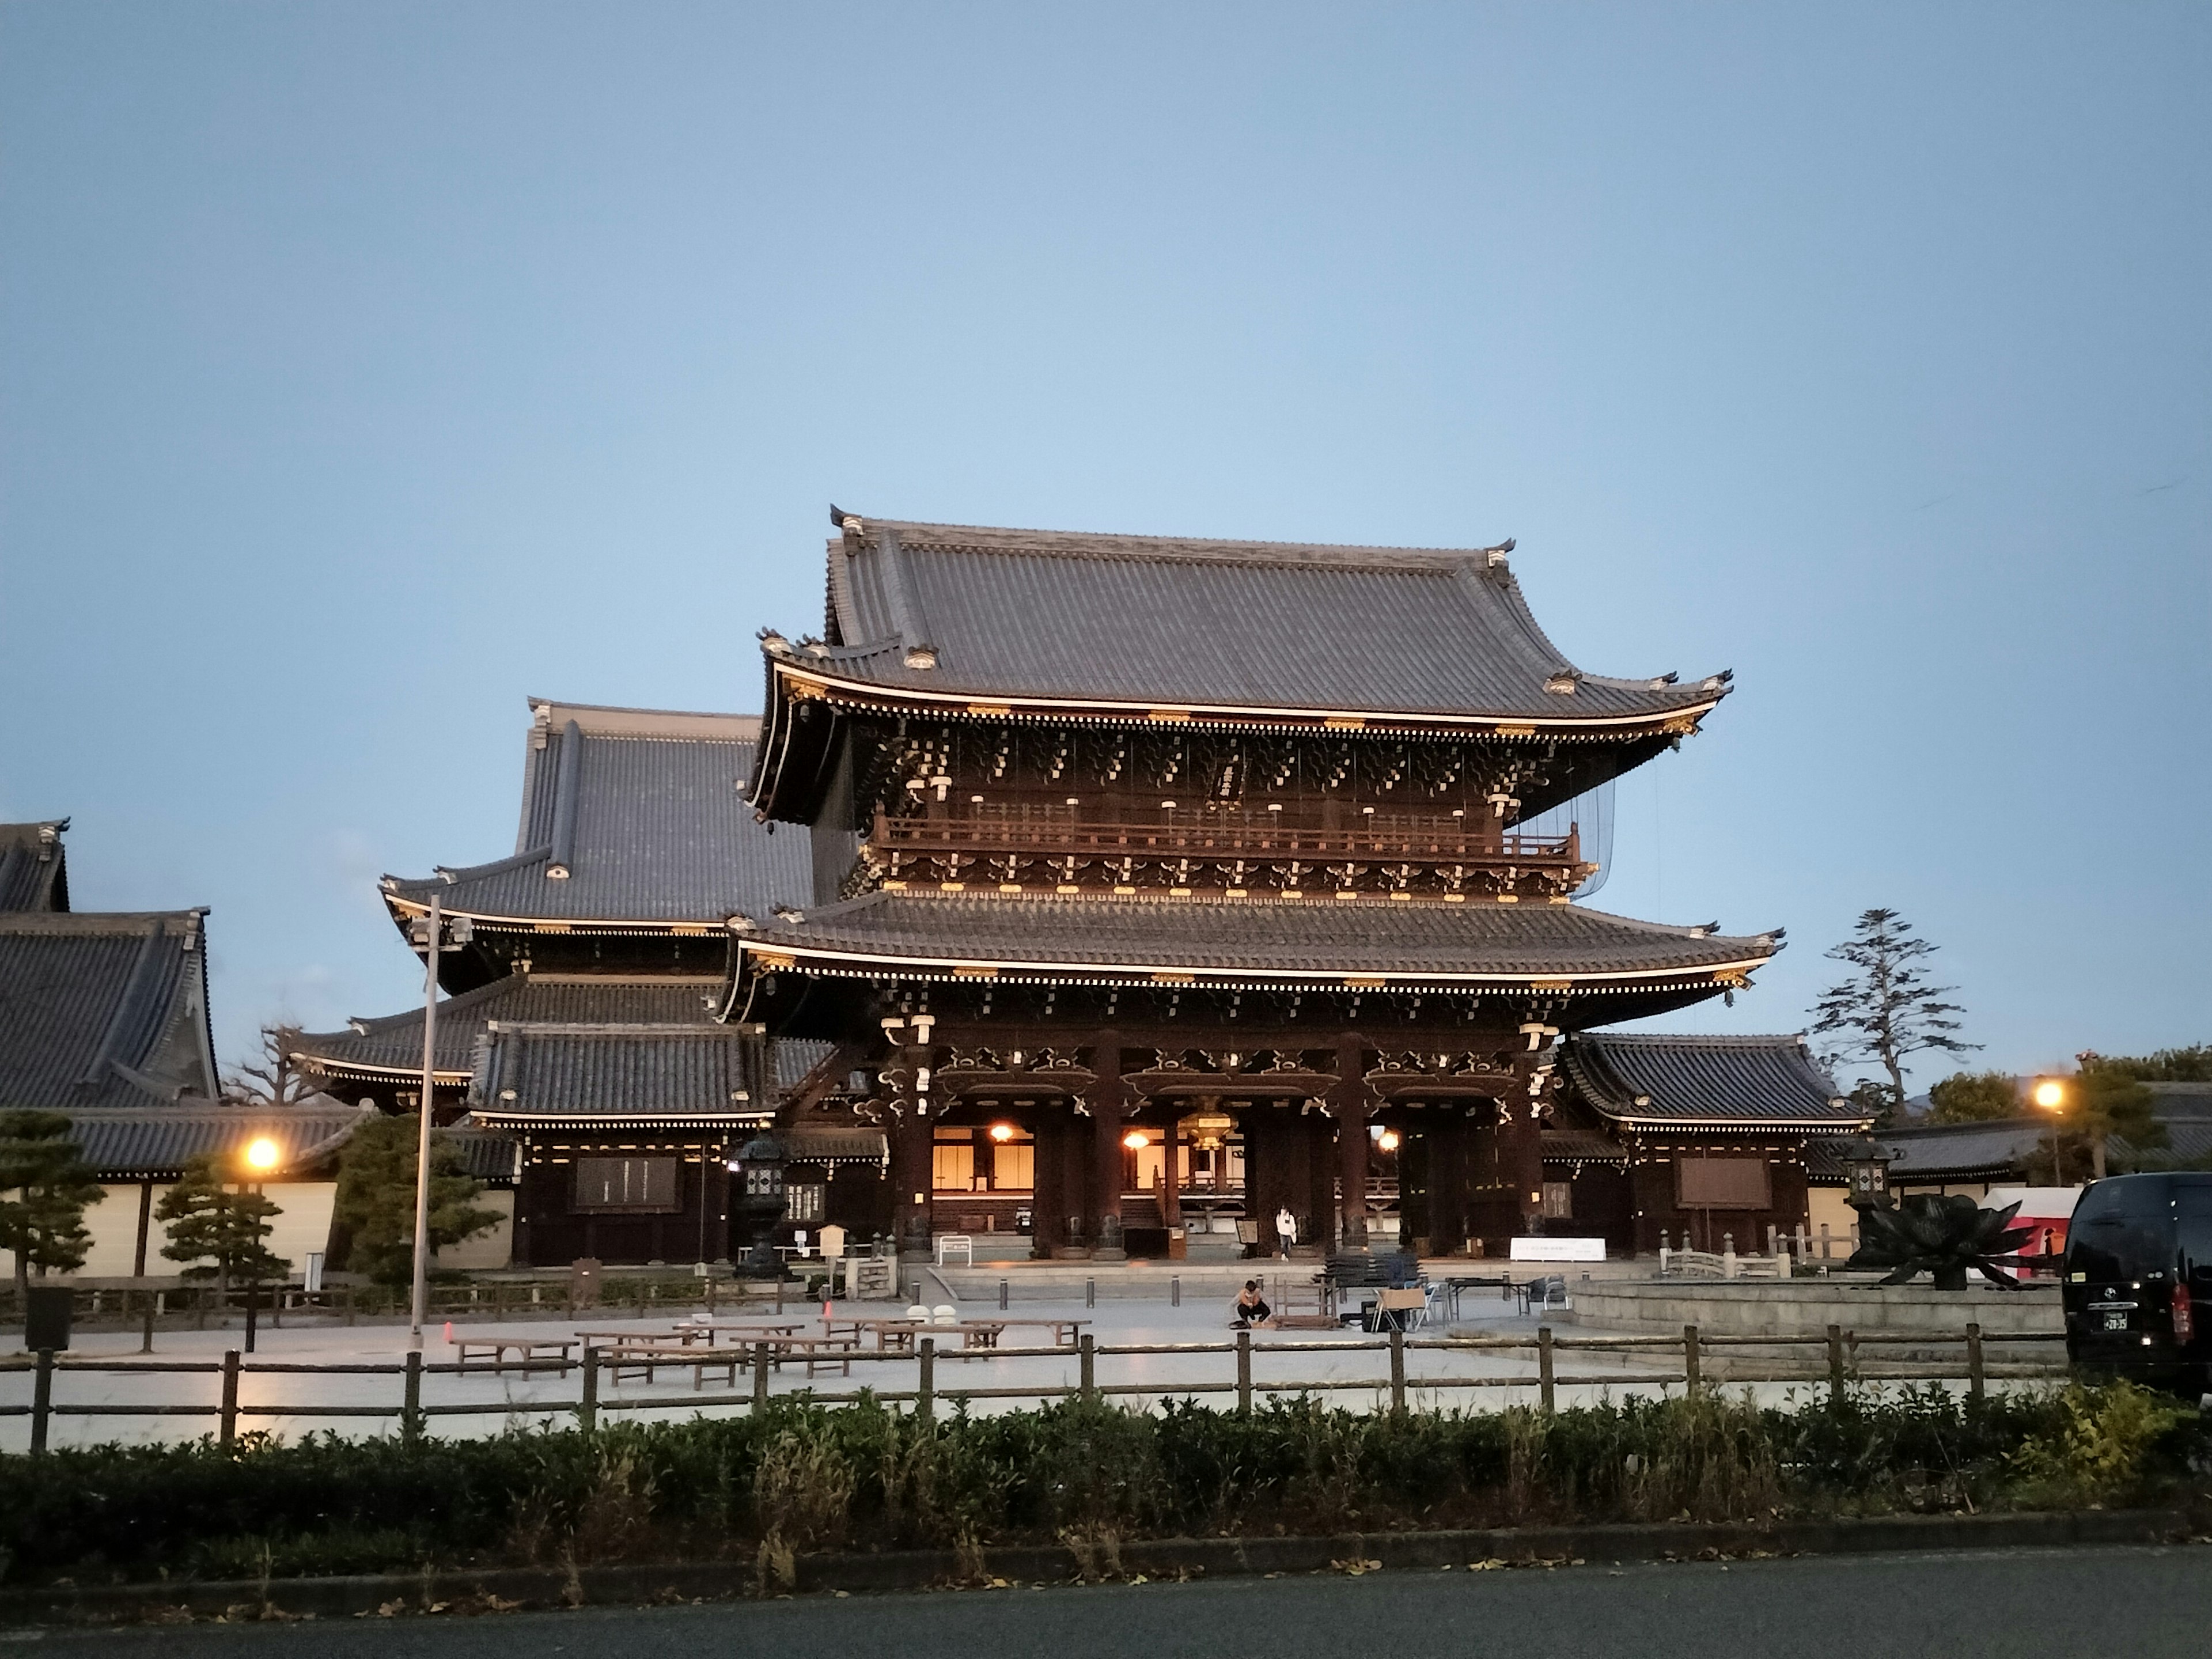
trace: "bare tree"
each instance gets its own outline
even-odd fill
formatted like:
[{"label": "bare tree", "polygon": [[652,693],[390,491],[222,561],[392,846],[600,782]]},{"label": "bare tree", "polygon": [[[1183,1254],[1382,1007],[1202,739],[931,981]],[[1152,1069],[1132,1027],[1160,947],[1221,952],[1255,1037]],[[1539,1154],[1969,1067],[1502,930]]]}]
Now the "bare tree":
[{"label": "bare tree", "polygon": [[260,1108],[289,1108],[306,1104],[322,1092],[317,1082],[294,1060],[290,1050],[299,1034],[297,1028],[282,1024],[264,1025],[260,1033],[260,1052],[257,1060],[240,1063],[231,1067],[223,1079],[224,1099],[232,1104]]},{"label": "bare tree", "polygon": [[1904,1062],[1915,1053],[1935,1050],[1960,1056],[1981,1047],[1958,1039],[1963,1006],[1944,1000],[1956,988],[1934,985],[1919,963],[1937,948],[1917,935],[1897,911],[1875,908],[1861,914],[1851,938],[1826,954],[1857,969],[1854,975],[1828,991],[1816,1006],[1813,1035],[1838,1034],[1840,1040],[1823,1059],[1831,1066],[1875,1060],[1887,1074],[1887,1097],[1890,1113],[1899,1111],[1905,1099]]}]

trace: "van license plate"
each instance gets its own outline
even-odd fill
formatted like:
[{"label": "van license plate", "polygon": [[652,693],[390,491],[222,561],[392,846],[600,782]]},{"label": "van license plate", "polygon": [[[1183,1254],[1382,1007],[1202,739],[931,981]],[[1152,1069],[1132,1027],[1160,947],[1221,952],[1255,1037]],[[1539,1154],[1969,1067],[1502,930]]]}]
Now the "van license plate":
[{"label": "van license plate", "polygon": [[2103,1313],[2103,1329],[2108,1332],[2124,1331],[2129,1328],[2129,1318],[2126,1311],[2114,1310]]}]

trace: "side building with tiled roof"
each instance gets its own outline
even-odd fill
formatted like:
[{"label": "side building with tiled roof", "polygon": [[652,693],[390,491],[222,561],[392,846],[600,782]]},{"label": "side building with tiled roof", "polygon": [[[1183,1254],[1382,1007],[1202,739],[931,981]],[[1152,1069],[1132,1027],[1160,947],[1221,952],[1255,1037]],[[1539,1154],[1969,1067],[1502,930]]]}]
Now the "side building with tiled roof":
[{"label": "side building with tiled roof", "polygon": [[[804,834],[770,835],[756,820],[739,787],[754,766],[759,721],[750,716],[600,708],[532,699],[515,851],[495,861],[382,880],[380,892],[404,939],[435,898],[443,918],[468,922],[468,944],[442,955],[432,1086],[436,1119],[459,1127],[477,1163],[510,1167],[515,1194],[510,1252],[519,1264],[561,1265],[584,1255],[614,1263],[728,1259],[728,1163],[743,1139],[812,1078],[831,1054],[824,1042],[768,1043],[758,1026],[717,1021],[731,954],[729,916],[764,913],[806,894],[813,857]],[[331,1093],[389,1112],[411,1112],[422,1094],[424,1010],[417,1007],[292,1038],[292,1054]],[[866,1232],[884,1225],[880,1176],[872,1183],[846,1179],[836,1218]],[[832,1162],[793,1170],[797,1186],[830,1185]]]},{"label": "side building with tiled roof", "polygon": [[1720,1036],[1589,1031],[1571,1036],[1563,1045],[1564,1097],[1545,1148],[1547,1215],[1607,1239],[1614,1249],[1648,1253],[1665,1243],[1716,1251],[1729,1242],[1744,1252],[1765,1249],[1770,1230],[1784,1236],[1818,1225],[1812,1169],[1828,1144],[1869,1127],[1869,1121],[1836,1088],[1798,1035]]},{"label": "side building with tiled roof", "polygon": [[1304,1249],[1361,1245],[1389,1228],[1379,1154],[1396,1164],[1399,1231],[1440,1249],[1504,1254],[1515,1233],[1545,1228],[1541,1127],[1557,1114],[1559,1036],[1735,994],[1781,946],[1779,930],[1733,934],[1605,915],[1574,902],[1595,871],[1575,821],[1540,834],[1535,821],[1689,738],[1730,691],[1729,676],[1608,678],[1581,670],[1539,628],[1510,568],[1510,544],[1446,550],[1278,544],[996,529],[876,519],[834,510],[821,635],[763,634],[767,708],[748,795],[764,822],[804,830],[813,855],[810,902],[730,918],[734,950],[722,1017],[829,1043],[872,1084],[861,1109],[889,1133],[900,1248],[923,1254],[935,1232],[1012,1232],[1000,1248],[1042,1255],[1213,1253],[1287,1212]]}]

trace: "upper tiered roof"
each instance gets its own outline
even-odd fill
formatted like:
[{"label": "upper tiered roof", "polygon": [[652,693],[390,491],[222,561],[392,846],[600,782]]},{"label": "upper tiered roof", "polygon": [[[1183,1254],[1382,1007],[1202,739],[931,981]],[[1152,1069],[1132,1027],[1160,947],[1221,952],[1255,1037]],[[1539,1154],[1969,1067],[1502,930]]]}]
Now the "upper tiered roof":
[{"label": "upper tiered roof", "polygon": [[421,912],[435,892],[446,914],[492,921],[565,921],[579,927],[663,931],[691,923],[718,927],[730,914],[755,914],[811,891],[810,851],[803,836],[773,837],[762,830],[738,790],[752,768],[760,722],[756,716],[609,708],[535,699],[516,851],[509,857],[416,878],[386,876],[382,886],[397,920]]},{"label": "upper tiered roof", "polygon": [[1140,713],[1164,705],[1201,717],[1263,714],[1410,716],[1579,728],[1639,726],[1705,713],[1727,692],[1725,676],[1680,685],[1671,677],[1615,679],[1584,674],[1551,643],[1531,614],[1500,547],[1439,550],[1288,544],[983,528],[848,517],[829,549],[829,605],[824,643],[792,648],[769,635],[770,653],[794,672],[908,699],[1121,707]]}]

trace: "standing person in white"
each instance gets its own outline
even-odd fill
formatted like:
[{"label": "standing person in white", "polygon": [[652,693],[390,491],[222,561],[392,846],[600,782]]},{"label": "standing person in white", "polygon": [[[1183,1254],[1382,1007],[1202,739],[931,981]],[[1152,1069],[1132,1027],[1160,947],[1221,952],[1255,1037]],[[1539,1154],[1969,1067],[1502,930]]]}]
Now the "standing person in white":
[{"label": "standing person in white", "polygon": [[1281,1256],[1284,1260],[1290,1260],[1292,1245],[1297,1242],[1297,1222],[1286,1206],[1279,1210],[1275,1221]]}]

